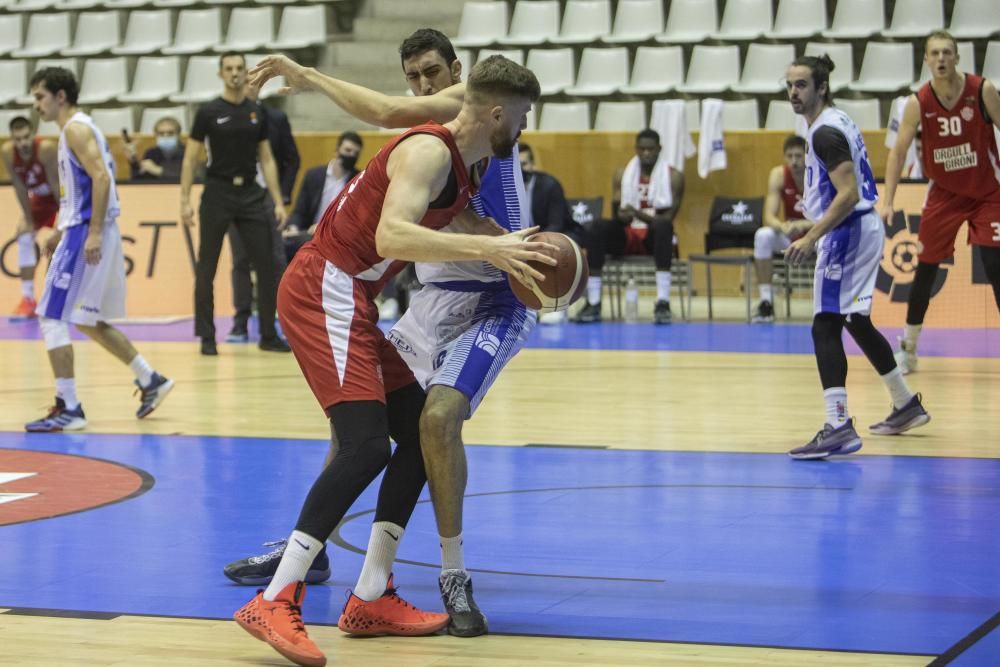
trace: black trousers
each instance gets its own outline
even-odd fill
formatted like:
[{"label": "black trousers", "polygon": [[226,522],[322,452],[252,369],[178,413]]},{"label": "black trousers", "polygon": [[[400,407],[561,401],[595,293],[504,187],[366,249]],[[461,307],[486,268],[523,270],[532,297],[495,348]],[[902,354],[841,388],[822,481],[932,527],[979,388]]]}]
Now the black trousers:
[{"label": "black trousers", "polygon": [[[252,262],[235,224],[228,228],[228,234],[232,256],[231,281],[235,313],[233,325],[234,330],[246,331],[253,307],[253,285],[250,274]],[[269,195],[265,195],[271,227],[272,252],[276,273],[276,283],[280,284],[280,280],[287,265],[285,243],[281,232],[277,226],[277,219],[273,217],[273,202]]]},{"label": "black trousers", "polygon": [[196,269],[195,300],[195,336],[215,339],[213,286],[223,242],[227,231],[231,225],[235,227],[252,263],[257,270],[258,284],[258,304],[262,337],[268,338],[276,336],[275,322],[277,283],[277,273],[272,248],[273,213],[268,209],[266,192],[253,183],[240,187],[210,179],[206,183],[199,209],[199,245]]},{"label": "black trousers", "polygon": [[[608,254],[618,256],[624,254],[627,238],[624,224],[616,220],[601,219],[589,225],[587,246],[589,271],[592,276],[600,276]],[[656,270],[670,271],[674,250],[673,240],[674,234],[672,221],[650,225],[644,243],[646,251],[653,255]]]}]

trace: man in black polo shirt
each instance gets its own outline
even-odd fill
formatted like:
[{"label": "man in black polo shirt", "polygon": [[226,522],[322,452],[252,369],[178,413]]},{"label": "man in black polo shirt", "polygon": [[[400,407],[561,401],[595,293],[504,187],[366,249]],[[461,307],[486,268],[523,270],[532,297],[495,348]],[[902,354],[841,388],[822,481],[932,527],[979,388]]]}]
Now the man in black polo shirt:
[{"label": "man in black polo shirt", "polygon": [[208,155],[206,183],[199,207],[200,229],[195,291],[195,335],[201,338],[201,352],[205,355],[216,355],[213,285],[224,237],[230,224],[235,225],[258,276],[258,302],[261,336],[259,346],[261,350],[287,352],[289,347],[277,334],[275,323],[277,273],[272,250],[272,224],[265,191],[258,186],[255,179],[258,157],[274,204],[274,216],[282,227],[287,216],[278,184],[277,172],[268,140],[267,116],[245,94],[246,71],[245,60],[241,54],[229,52],[221,55],[219,75],[225,85],[222,96],[199,108],[191,131],[182,169],[181,186],[181,217],[184,225],[194,225],[194,212],[189,199],[196,160],[203,143]]}]

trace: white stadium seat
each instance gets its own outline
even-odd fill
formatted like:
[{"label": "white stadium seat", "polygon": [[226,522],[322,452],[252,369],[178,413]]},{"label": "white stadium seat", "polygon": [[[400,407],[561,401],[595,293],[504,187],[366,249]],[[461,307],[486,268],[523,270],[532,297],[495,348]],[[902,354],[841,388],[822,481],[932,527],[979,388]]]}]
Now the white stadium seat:
[{"label": "white stadium seat", "polygon": [[685,83],[677,88],[680,92],[696,94],[713,93],[724,91],[737,84],[740,78],[739,48],[735,45],[719,46],[696,45],[693,49]]},{"label": "white stadium seat", "polygon": [[[28,88],[27,60],[0,60],[0,105],[6,105],[26,95]],[[7,125],[0,126],[0,132],[6,132]]]},{"label": "white stadium seat", "polygon": [[175,56],[143,56],[138,59],[131,89],[128,93],[118,96],[120,101],[130,103],[149,103],[165,99],[180,92],[180,59]]},{"label": "white stadium seat", "polygon": [[171,18],[170,11],[165,8],[155,10],[138,10],[129,13],[124,39],[122,45],[111,50],[116,55],[138,55],[150,53],[160,50],[170,45],[171,41]]},{"label": "white stadium seat", "polygon": [[830,76],[830,89],[835,92],[849,86],[853,79],[853,58],[852,45],[848,43],[824,42],[808,42],[804,54],[810,56],[828,55],[834,63],[835,67]]},{"label": "white stadium seat", "polygon": [[282,12],[279,28],[275,43],[269,46],[275,49],[298,49],[313,46],[324,46],[327,40],[326,7],[320,4],[303,5],[285,7]]},{"label": "white stadium seat", "polygon": [[841,109],[853,119],[860,129],[865,130],[870,130],[881,129],[883,126],[880,115],[879,108],[879,103],[877,99],[840,99],[834,98],[834,105]]},{"label": "white stadium seat", "polygon": [[636,132],[647,127],[645,104],[637,101],[627,102],[612,102],[607,101],[598,103],[594,129],[598,131],[623,131]]},{"label": "white stadium seat", "polygon": [[86,59],[80,83],[80,93],[79,100],[81,104],[99,104],[108,102],[117,98],[128,91],[127,66],[125,57],[112,57],[114,58]]},{"label": "white stadium seat", "polygon": [[827,28],[826,19],[826,0],[779,0],[772,31],[764,35],[769,38],[786,40],[807,38],[820,33]]},{"label": "white stadium seat", "polygon": [[4,15],[0,14],[0,55],[5,55],[11,52],[22,48],[23,41],[22,20],[20,15]]},{"label": "white stadium seat", "polygon": [[12,52],[12,56],[18,58],[37,58],[52,55],[70,46],[70,13],[55,13],[49,14],[37,13],[31,15],[23,47]]},{"label": "white stadium seat", "polygon": [[575,85],[567,88],[565,92],[570,95],[610,95],[623,86],[627,85],[629,73],[628,52],[627,47],[607,48],[597,48],[589,47],[583,49],[580,66]]},{"label": "white stadium seat", "polygon": [[575,72],[572,49],[568,48],[558,49],[533,49],[528,52],[525,66],[535,74],[540,84],[542,95],[550,95],[558,93],[574,84]]},{"label": "white stadium seat", "polygon": [[897,0],[889,28],[882,31],[882,36],[890,38],[917,38],[922,37],[935,30],[944,29],[944,10],[942,0],[906,0],[905,2]]},{"label": "white stadium seat", "polygon": [[70,47],[62,50],[62,55],[69,56],[88,56],[95,55],[109,51],[120,44],[120,33],[119,14],[115,11],[95,11],[78,13],[73,43]]},{"label": "white stadium seat", "polygon": [[1000,32],[1000,14],[996,0],[955,0],[949,31],[956,39],[981,39]]},{"label": "white stadium seat", "polygon": [[119,136],[123,128],[130,133],[134,133],[133,111],[131,107],[125,107],[123,108],[109,108],[95,109],[91,111],[91,116],[95,124],[106,136]]},{"label": "white stadium seat", "polygon": [[765,123],[765,129],[770,130],[781,130],[794,131],[795,127],[795,113],[787,100],[769,100],[767,116]]},{"label": "white stadium seat", "polygon": [[235,7],[230,14],[226,32],[226,38],[225,42],[216,46],[214,50],[220,53],[228,51],[244,52],[270,45],[274,39],[274,27],[273,18],[274,10],[270,7]]},{"label": "white stadium seat", "polygon": [[784,87],[785,73],[788,67],[795,58],[795,49],[793,44],[763,44],[751,43],[748,48],[740,82],[732,87],[734,91],[743,93],[758,94],[780,92]]},{"label": "white stadium seat", "polygon": [[679,46],[672,46],[650,47],[641,46],[637,48],[631,79],[628,85],[621,88],[621,92],[627,94],[662,94],[668,92],[684,82],[683,49]]},{"label": "white stadium seat", "polygon": [[471,47],[484,46],[495,43],[507,35],[508,24],[507,3],[502,0],[484,2],[466,2],[463,7],[459,26],[458,35],[453,41],[454,46]]},{"label": "white stadium seat", "polygon": [[562,103],[548,102],[542,107],[539,131],[569,131],[584,132],[590,130],[590,117],[589,104],[585,102],[578,102]]},{"label": "white stadium seat", "polygon": [[161,49],[163,53],[169,55],[176,55],[193,54],[208,50],[222,41],[221,10],[217,8],[206,9],[186,9],[179,12],[173,45]]},{"label": "white stadium seat", "polygon": [[519,0],[515,5],[508,33],[505,37],[498,39],[501,44],[511,46],[527,46],[543,44],[559,32],[560,12],[560,5],[558,0]]},{"label": "white stadium seat", "polygon": [[772,30],[771,0],[727,0],[719,31],[714,35],[717,39],[728,40],[753,40]]},{"label": "white stadium seat", "polygon": [[170,101],[177,103],[201,103],[212,99],[220,94],[221,88],[221,82],[218,77],[218,58],[214,56],[193,56],[188,59],[182,92],[169,97]]},{"label": "white stadium seat", "polygon": [[664,43],[690,43],[701,42],[718,30],[718,16],[716,3],[702,0],[672,0],[669,11],[664,32],[656,37],[656,41]]},{"label": "white stadium seat", "polygon": [[611,5],[610,0],[567,0],[564,10],[560,32],[558,36],[551,39],[552,43],[571,44],[584,44],[598,40],[608,36],[611,31]]},{"label": "white stadium seat", "polygon": [[760,128],[759,111],[756,99],[723,101],[722,122],[724,131],[743,131],[756,130]]},{"label": "white stadium seat", "polygon": [[913,48],[910,43],[868,42],[858,79],[849,86],[852,90],[867,92],[890,92],[903,88],[908,88],[914,80],[913,63]]},{"label": "white stadium seat", "polygon": [[659,0],[619,0],[617,6],[612,32],[604,41],[611,44],[645,41],[660,33],[663,29],[664,22],[663,15],[663,3]]},{"label": "white stadium seat", "polygon": [[824,37],[836,39],[854,39],[867,37],[882,31],[885,26],[885,10],[883,0],[837,0],[831,28],[823,32]]}]

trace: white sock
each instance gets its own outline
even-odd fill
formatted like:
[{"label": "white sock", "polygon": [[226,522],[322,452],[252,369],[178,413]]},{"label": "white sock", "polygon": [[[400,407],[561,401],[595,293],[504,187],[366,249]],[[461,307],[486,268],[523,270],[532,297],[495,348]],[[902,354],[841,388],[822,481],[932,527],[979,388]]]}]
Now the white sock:
[{"label": "white sock", "polygon": [[587,283],[587,303],[591,305],[599,304],[601,300],[602,282],[602,278],[599,276],[589,276]]},{"label": "white sock", "polygon": [[143,357],[138,353],[129,364],[130,368],[142,387],[146,387],[150,384],[154,370]]},{"label": "white sock", "polygon": [[448,538],[440,536],[440,543],[442,554],[442,570],[454,569],[461,570],[465,570],[463,548],[462,533],[454,537]]},{"label": "white sock", "polygon": [[845,387],[835,387],[824,390],[824,399],[826,406],[826,422],[836,428],[841,426],[849,420],[849,415],[847,407],[847,393]]},{"label": "white sock", "polygon": [[367,551],[361,573],[354,589],[354,595],[363,600],[368,602],[376,600],[382,596],[386,589],[400,541],[404,533],[404,529],[396,524],[386,521],[373,523]]},{"label": "white sock", "polygon": [[657,270],[655,274],[657,290],[657,301],[670,301],[671,271],[663,271]]},{"label": "white sock", "polygon": [[903,340],[909,351],[916,351],[917,343],[923,325],[915,325],[905,324],[904,329]]},{"label": "white sock", "polygon": [[764,283],[758,285],[759,289],[760,299],[769,303],[773,303],[773,287],[771,283],[763,284]]},{"label": "white sock", "polygon": [[901,370],[898,366],[887,374],[880,376],[889,392],[895,409],[899,409],[908,403],[914,395],[907,385]]},{"label": "white sock", "polygon": [[27,298],[34,299],[35,290],[34,287],[34,279],[28,280],[22,280],[21,289],[22,287],[22,295]]},{"label": "white sock", "polygon": [[292,532],[276,572],[271,582],[264,591],[263,598],[268,601],[273,601],[288,584],[303,581],[315,557],[323,547],[323,542],[297,530]]},{"label": "white sock", "polygon": [[80,405],[77,395],[75,382],[75,378],[55,378],[56,390],[56,395],[64,401],[67,409],[72,410],[76,408]]}]

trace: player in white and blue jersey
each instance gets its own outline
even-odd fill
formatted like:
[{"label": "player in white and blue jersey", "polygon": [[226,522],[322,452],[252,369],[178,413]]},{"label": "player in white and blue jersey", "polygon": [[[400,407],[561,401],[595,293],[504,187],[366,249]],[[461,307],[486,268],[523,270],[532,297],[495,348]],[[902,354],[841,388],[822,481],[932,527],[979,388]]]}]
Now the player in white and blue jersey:
[{"label": "player in white and blue jersey", "polygon": [[114,164],[106,140],[90,118],[76,108],[79,89],[73,73],[63,68],[46,68],[36,72],[31,81],[31,91],[36,109],[43,120],[57,122],[61,129],[57,154],[60,185],[60,204],[57,228],[61,236],[49,266],[43,295],[36,310],[55,377],[56,389],[55,404],[46,417],[26,424],[26,431],[47,432],[83,429],[86,425],[86,418],[77,395],[69,327],[70,322],[132,369],[141,392],[140,407],[136,415],[142,419],[156,408],[173,386],[173,382],[155,372],[124,335],[107,321],[125,316],[125,266],[117,220],[119,205],[114,179]]},{"label": "player in white and blue jersey", "polygon": [[817,259],[814,287],[814,317],[812,331],[816,357],[826,405],[826,424],[809,443],[788,452],[795,459],[815,459],[855,452],[863,445],[848,411],[846,389],[847,361],[842,339],[843,328],[847,329],[881,377],[892,397],[892,414],[869,428],[875,434],[897,434],[926,423],[931,419],[921,404],[921,395],[911,393],[897,365],[890,344],[874,326],[870,317],[875,281],[884,243],[883,223],[873,208],[878,196],[863,136],[851,118],[830,101],[829,76],[835,66],[828,56],[797,58],[787,70],[787,90],[794,112],[803,115],[808,124],[804,199],[807,217],[815,226],[786,250],[786,259],[797,264],[816,251]]}]

